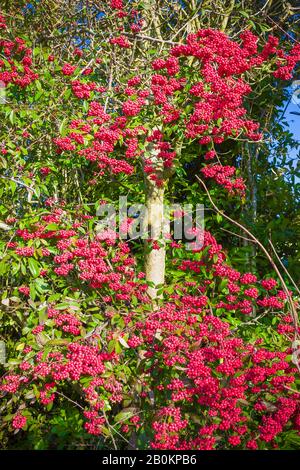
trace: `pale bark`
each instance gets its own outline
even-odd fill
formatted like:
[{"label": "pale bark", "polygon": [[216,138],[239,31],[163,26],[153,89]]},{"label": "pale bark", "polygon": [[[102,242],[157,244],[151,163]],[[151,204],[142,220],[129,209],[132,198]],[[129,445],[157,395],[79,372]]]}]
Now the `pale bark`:
[{"label": "pale bark", "polygon": [[[145,227],[149,236],[150,237],[145,239],[145,258],[144,262],[146,278],[147,282],[151,283],[148,289],[148,293],[151,298],[154,299],[161,296],[158,292],[159,288],[164,284],[165,278],[165,258],[166,256],[165,241],[163,237],[164,215],[164,186],[158,186],[146,175],[146,200],[147,216],[145,219]],[[148,240],[156,241],[160,244],[160,249],[151,249],[151,242]]]}]

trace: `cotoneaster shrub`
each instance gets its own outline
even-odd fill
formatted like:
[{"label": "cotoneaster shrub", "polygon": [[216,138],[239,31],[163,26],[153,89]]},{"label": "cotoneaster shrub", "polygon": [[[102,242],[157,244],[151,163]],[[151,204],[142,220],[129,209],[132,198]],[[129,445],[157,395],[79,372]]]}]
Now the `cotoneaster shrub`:
[{"label": "cotoneaster shrub", "polygon": [[[12,349],[18,352],[3,379],[1,387],[6,426],[12,430],[30,430],[38,422],[47,428],[47,417],[57,413],[71,399],[84,418],[84,428],[89,434],[128,440],[134,430],[138,448],[150,446],[158,449],[271,448],[282,442],[286,433],[299,428],[299,392],[294,391],[297,369],[291,362],[291,342],[295,330],[287,311],[286,295],[272,278],[260,281],[250,273],[242,274],[227,265],[221,246],[206,231],[204,245],[198,252],[199,261],[185,262],[178,267],[194,279],[167,289],[168,300],[161,307],[154,309],[146,295],[143,273],[137,271],[128,244],[119,242],[109,234],[92,235],[87,226],[86,217],[78,215],[74,222],[64,209],[55,209],[28,228],[17,230],[15,240],[9,244],[6,262],[18,255],[21,266],[14,278],[15,288],[5,303],[8,313],[22,305],[22,336]],[[276,336],[282,341],[280,350],[274,350],[266,340],[258,339],[247,343],[238,332],[254,306],[266,315],[279,320]],[[235,316],[237,328],[232,326],[226,317],[228,310]]]},{"label": "cotoneaster shrub", "polygon": [[[299,412],[298,370],[291,360],[291,343],[299,331],[290,313],[290,295],[271,277],[260,280],[252,272],[241,273],[232,267],[222,248],[207,230],[204,234],[204,245],[188,254],[173,238],[168,242],[169,258],[179,275],[170,275],[161,300],[153,303],[147,295],[147,284],[130,242],[120,241],[114,232],[96,233],[96,218],[73,203],[74,187],[82,191],[78,180],[70,193],[65,189],[65,200],[59,200],[52,188],[59,185],[60,172],[84,172],[83,185],[92,187],[110,176],[132,178],[148,177],[159,187],[165,186],[172,173],[195,158],[203,160],[202,175],[227,190],[229,197],[245,197],[246,187],[235,166],[223,165],[219,151],[223,143],[239,139],[260,140],[259,124],[248,118],[244,101],[251,90],[250,81],[289,79],[300,55],[298,44],[285,53],[274,36],[261,48],[257,36],[245,30],[236,42],[218,30],[204,29],[188,36],[183,44],[175,45],[166,56],[154,60],[146,76],[125,76],[123,84],[105,84],[105,66],[96,60],[97,68],[87,67],[82,49],[74,48],[73,61],[57,63],[54,51],[49,50],[37,60],[24,39],[16,37],[6,26],[5,18],[1,15],[0,80],[5,83],[8,98],[19,107],[20,120],[16,126],[14,109],[8,108],[7,117],[17,138],[2,143],[4,175],[9,181],[22,177],[24,182],[17,199],[19,207],[13,215],[7,213],[6,223],[12,226],[4,243],[0,270],[6,281],[2,299],[4,331],[9,339],[7,346],[9,359],[1,384],[2,438],[7,448],[14,445],[11,436],[35,436],[28,441],[33,448],[57,446],[64,439],[71,423],[80,423],[84,431],[74,427],[78,447],[101,442],[108,446],[166,449],[247,449],[292,448],[298,442]],[[111,38],[106,46],[129,54],[134,44],[124,35],[128,28],[136,35],[140,29],[137,12],[128,17],[122,2],[111,2],[111,7],[123,24],[121,34]],[[263,318],[258,335],[251,327],[254,312]],[[43,118],[51,108],[54,96],[57,109],[53,113],[54,125]],[[37,198],[34,206],[24,195],[29,189]],[[39,435],[44,431],[56,436],[48,442]],[[47,143],[40,152],[39,141],[46,136]],[[155,239],[151,248],[160,251],[160,244]]]}]

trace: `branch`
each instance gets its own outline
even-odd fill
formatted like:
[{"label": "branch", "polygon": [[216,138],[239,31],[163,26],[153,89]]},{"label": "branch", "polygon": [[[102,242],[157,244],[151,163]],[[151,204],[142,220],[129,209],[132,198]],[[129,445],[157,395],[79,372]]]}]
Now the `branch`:
[{"label": "branch", "polygon": [[[298,327],[299,326],[298,319],[298,314],[288,288],[276,264],[273,259],[269,253],[259,240],[245,227],[233,219],[231,218],[218,208],[212,199],[208,190],[204,182],[196,175],[196,177],[201,184],[205,190],[211,204],[216,211],[218,213],[245,232],[253,242],[257,244],[261,249],[269,261],[276,273],[281,282],[284,291],[285,291],[290,307],[291,311],[290,311],[293,322],[295,329],[295,339],[299,338]],[[300,367],[298,363],[297,367],[300,372]]]},{"label": "branch", "polygon": [[107,96],[105,102],[104,109],[105,114],[106,112],[110,97],[110,92],[112,88],[113,79],[113,75],[115,62],[115,52],[113,52],[113,56],[112,56],[110,64],[109,79],[107,91]]},{"label": "branch", "polygon": [[156,42],[167,44],[176,45],[180,45],[181,43],[168,40],[167,40],[156,38],[149,36],[136,34],[134,35],[130,33],[123,32],[122,34],[132,39],[135,38],[141,39],[143,40],[147,40],[151,41]]},{"label": "branch", "polygon": [[268,5],[268,4],[270,1],[271,0],[267,0],[266,2],[261,9],[254,14],[252,15],[255,16],[256,16],[263,12]]},{"label": "branch", "polygon": [[0,178],[12,181],[24,187],[29,191],[35,194],[35,195],[38,199],[39,197],[35,190],[31,187],[19,180],[16,180],[16,179],[12,177],[8,177],[1,175],[0,174]]},{"label": "branch", "polygon": [[278,261],[282,267],[292,283],[295,288],[300,295],[300,291],[292,277],[282,262],[271,240],[270,239],[268,240],[273,251]]},{"label": "branch", "polygon": [[233,235],[239,238],[253,243],[253,240],[249,238],[248,238],[236,233],[224,228],[221,228],[221,230],[231,234],[232,235]]},{"label": "branch", "polygon": [[63,393],[61,392],[56,391],[53,393],[61,396],[78,407],[82,410],[84,410],[84,407],[83,407],[78,403],[75,401],[71,399]]}]

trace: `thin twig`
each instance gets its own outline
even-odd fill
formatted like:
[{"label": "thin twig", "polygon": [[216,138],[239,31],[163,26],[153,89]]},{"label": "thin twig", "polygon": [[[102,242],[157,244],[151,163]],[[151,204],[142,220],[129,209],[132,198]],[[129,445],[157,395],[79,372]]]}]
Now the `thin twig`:
[{"label": "thin twig", "polygon": [[107,91],[107,96],[105,102],[104,108],[104,112],[106,112],[110,96],[109,95],[110,92],[112,88],[113,79],[113,75],[115,60],[115,54],[113,54],[113,56],[111,60],[110,66],[109,79]]},{"label": "thin twig", "polygon": [[233,235],[244,240],[254,243],[254,241],[253,240],[246,237],[243,237],[243,236],[229,230],[224,228],[221,228],[221,230],[231,234],[232,235]]},{"label": "thin twig", "polygon": [[278,261],[282,267],[292,283],[295,288],[300,295],[300,291],[292,277],[282,262],[271,240],[270,239],[268,240],[273,251]]},{"label": "thin twig", "polygon": [[78,407],[83,410],[84,410],[84,407],[83,407],[78,403],[71,399],[61,392],[55,391],[54,393],[59,395],[71,402]]},{"label": "thin twig", "polygon": [[254,14],[253,15],[253,16],[257,16],[258,15],[262,12],[263,12],[263,10],[267,7],[269,2],[271,1],[269,0],[266,1],[266,2],[260,10]]},{"label": "thin twig", "polygon": [[168,40],[161,39],[149,36],[136,34],[134,35],[130,33],[123,32],[122,34],[130,38],[137,38],[142,40],[146,40],[154,42],[159,42],[159,43],[175,45],[180,45],[181,43]]},{"label": "thin twig", "polygon": [[300,392],[296,390],[295,390],[288,386],[284,386],[285,389],[292,391],[292,392],[297,394],[300,395]]},{"label": "thin twig", "polygon": [[[205,184],[197,174],[196,177],[201,184],[205,190],[210,202],[215,210],[225,218],[245,232],[250,238],[254,242],[259,246],[269,261],[276,273],[281,282],[284,291],[287,297],[290,307],[290,311],[293,322],[295,329],[295,339],[299,338],[298,327],[298,315],[292,298],[285,282],[276,264],[270,254],[262,244],[248,229],[238,222],[231,218],[218,208],[212,199],[208,190]],[[297,362],[297,367],[300,373],[300,367]]]},{"label": "thin twig", "polygon": [[24,187],[29,191],[33,193],[34,193],[37,198],[39,197],[35,190],[31,187],[19,180],[16,180],[16,179],[12,177],[8,177],[6,176],[0,175],[0,178],[12,181]]},{"label": "thin twig", "polygon": [[274,24],[288,37],[294,42],[297,42],[295,43],[300,44],[300,42],[297,40],[291,35],[286,31],[276,22],[268,15],[266,15],[268,19],[272,21],[273,23]]},{"label": "thin twig", "polygon": [[[103,414],[107,425],[109,429],[112,427],[109,422],[105,412],[103,409]],[[111,433],[111,437],[115,450],[117,450],[117,446],[114,438],[113,433]]]}]

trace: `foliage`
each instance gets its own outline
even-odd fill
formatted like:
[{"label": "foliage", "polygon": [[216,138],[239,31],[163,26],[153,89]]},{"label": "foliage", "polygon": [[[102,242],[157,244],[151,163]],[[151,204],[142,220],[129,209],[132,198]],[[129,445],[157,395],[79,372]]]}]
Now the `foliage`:
[{"label": "foliage", "polygon": [[[116,203],[119,195],[127,195],[130,202],[146,202],[145,179],[164,187],[168,202],[207,202],[207,195],[201,192],[195,176],[200,174],[208,180],[210,196],[244,223],[266,244],[269,229],[280,257],[296,271],[293,248],[297,229],[290,231],[289,220],[298,211],[292,188],[294,181],[280,175],[273,182],[271,174],[280,171],[276,158],[285,166],[288,145],[296,145],[289,134],[284,133],[277,110],[287,97],[282,80],[290,81],[300,55],[300,47],[269,33],[273,26],[251,18],[251,2],[241,2],[219,16],[199,10],[197,2],[179,2],[173,13],[159,2],[159,14],[154,16],[152,2],[97,2],[74,2],[64,11],[67,2],[58,2],[51,12],[51,2],[15,2],[14,8],[6,5],[0,17],[0,79],[5,85],[5,102],[0,105],[3,124],[0,162],[1,194],[1,251],[0,272],[2,279],[1,310],[1,338],[6,342],[8,362],[3,367],[1,411],[3,415],[0,431],[4,448],[85,448],[230,449],[292,449],[298,447],[300,418],[297,359],[291,346],[298,333],[295,293],[289,291],[289,279],[274,279],[267,262],[247,243],[242,244],[226,235],[233,229],[220,213],[206,217],[206,231],[195,230],[196,242],[203,237],[203,246],[196,243],[190,252],[173,238],[167,241],[166,284],[160,287],[161,298],[154,301],[146,294],[150,284],[143,271],[144,250],[140,241],[131,240],[129,223],[127,243],[111,231],[99,231],[96,209],[105,201]],[[280,206],[263,194],[267,184],[269,192],[284,194]],[[267,9],[270,18],[277,18],[276,4]],[[148,249],[161,251],[159,240],[153,240]],[[268,103],[276,86],[278,94],[269,107]],[[214,231],[224,247],[209,232]]]}]

